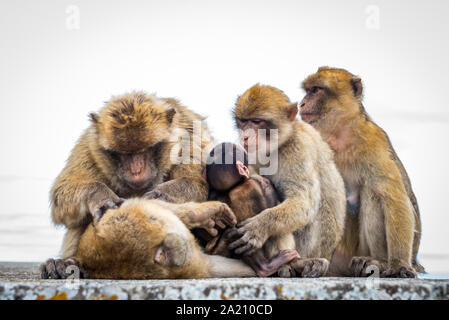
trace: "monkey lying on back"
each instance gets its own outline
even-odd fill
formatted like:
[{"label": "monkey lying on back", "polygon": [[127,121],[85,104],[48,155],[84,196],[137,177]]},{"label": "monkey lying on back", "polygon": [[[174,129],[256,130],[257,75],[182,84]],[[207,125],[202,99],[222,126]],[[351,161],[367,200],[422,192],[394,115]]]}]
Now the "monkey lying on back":
[{"label": "monkey lying on back", "polygon": [[213,226],[233,226],[236,222],[234,216],[226,204],[216,201],[201,203],[172,204],[159,200],[151,200],[134,198],[126,201],[118,209],[109,209],[100,221],[95,221],[87,228],[80,241],[77,257],[79,261],[87,270],[91,278],[110,279],[146,279],[228,277],[247,277],[256,276],[255,272],[248,266],[240,260],[204,254],[188,228],[204,228],[209,229]]},{"label": "monkey lying on back", "polygon": [[[250,177],[248,167],[248,157],[244,149],[232,143],[222,143],[213,148],[206,162],[205,177],[209,184],[210,188],[209,200],[218,200],[227,203],[235,214],[238,223],[256,215],[265,209],[273,207],[279,203],[276,191],[269,180],[260,176]],[[274,240],[269,240],[267,245],[262,249],[274,251],[266,254],[274,258],[269,262],[264,252],[261,248],[251,255],[245,255],[241,258],[254,269],[259,276],[266,277],[278,272],[279,268],[300,256],[295,249],[295,242],[292,234],[288,233],[282,237]],[[206,245],[206,253],[231,257],[231,251],[227,248],[231,241],[227,236],[232,229],[228,229],[209,240]]]}]

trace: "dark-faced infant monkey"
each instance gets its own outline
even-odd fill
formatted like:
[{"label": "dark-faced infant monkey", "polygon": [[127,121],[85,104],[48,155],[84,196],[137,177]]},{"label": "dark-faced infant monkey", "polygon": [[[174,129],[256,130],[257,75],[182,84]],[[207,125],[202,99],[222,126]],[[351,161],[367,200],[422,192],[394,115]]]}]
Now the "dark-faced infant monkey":
[{"label": "dark-faced infant monkey", "polygon": [[[227,203],[233,211],[238,223],[255,216],[265,209],[273,207],[279,203],[277,194],[271,182],[266,178],[256,175],[251,177],[248,168],[248,156],[244,149],[232,143],[220,143],[210,153],[206,163],[205,175],[210,187],[209,200],[217,200]],[[288,233],[284,236],[271,239],[263,248],[250,255],[245,255],[241,258],[252,267],[260,277],[268,276],[278,272],[281,267],[299,256],[295,248],[295,242],[292,234]],[[231,229],[227,229],[222,233],[208,241],[206,245],[206,253],[230,257],[233,256],[227,245],[232,241],[226,237]],[[274,259],[268,261],[267,256]]]}]

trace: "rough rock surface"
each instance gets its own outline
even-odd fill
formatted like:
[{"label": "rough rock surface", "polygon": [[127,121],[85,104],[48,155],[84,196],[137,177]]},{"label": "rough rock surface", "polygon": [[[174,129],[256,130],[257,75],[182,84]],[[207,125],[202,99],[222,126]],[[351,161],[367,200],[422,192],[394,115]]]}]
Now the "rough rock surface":
[{"label": "rough rock surface", "polygon": [[257,278],[235,279],[173,280],[123,280],[119,281],[105,280],[39,280],[38,263],[0,263],[0,300],[9,299],[219,299],[361,299],[449,299],[449,280],[438,280],[372,279],[351,278],[287,279],[271,278],[263,279]]}]

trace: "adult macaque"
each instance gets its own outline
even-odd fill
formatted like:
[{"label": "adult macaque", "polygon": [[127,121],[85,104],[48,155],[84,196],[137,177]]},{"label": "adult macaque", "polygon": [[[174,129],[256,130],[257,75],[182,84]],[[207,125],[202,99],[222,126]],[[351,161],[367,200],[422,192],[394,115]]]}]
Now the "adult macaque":
[{"label": "adult macaque", "polygon": [[[266,177],[272,182],[280,197],[281,203],[271,208],[267,208],[257,215],[238,224],[237,229],[230,233],[230,237],[235,236],[239,238],[230,244],[229,248],[240,254],[250,255],[263,246],[269,239],[293,232],[300,257],[292,262],[289,267],[290,274],[305,277],[317,277],[327,274],[330,259],[342,237],[345,215],[345,194],[343,181],[333,161],[332,151],[313,127],[295,118],[298,110],[296,104],[291,104],[287,96],[280,90],[270,86],[256,84],[238,98],[234,111],[234,116],[242,144],[248,152],[250,163],[259,174]],[[277,163],[265,163],[261,161],[262,155],[269,154]],[[266,167],[271,167],[267,174]],[[262,130],[268,130],[265,135]]]},{"label": "adult macaque", "polygon": [[114,209],[122,202],[122,198],[141,196],[150,190],[145,196],[149,198],[159,198],[176,202],[197,201],[206,201],[208,196],[208,185],[202,177],[202,172],[205,166],[201,161],[193,162],[195,153],[190,154],[191,163],[174,163],[170,158],[172,150],[180,141],[172,141],[173,134],[182,131],[190,135],[188,150],[201,151],[211,140],[208,130],[203,123],[200,139],[193,139],[192,134],[194,121],[202,122],[203,118],[192,112],[173,99],[163,99],[139,91],[112,98],[97,114],[91,113],[91,125],[83,134],[72,151],[65,167],[55,181],[51,191],[51,210],[54,224],[67,226],[62,251],[62,259],[50,259],[41,266],[42,275],[54,278],[64,277],[65,273],[61,271],[71,264],[78,264],[75,258],[80,238],[88,224],[94,219],[99,220],[105,211],[110,208]]},{"label": "adult macaque", "polygon": [[416,260],[421,234],[421,226],[418,205],[408,176],[389,140],[388,135],[369,118],[362,104],[363,85],[360,78],[343,69],[323,67],[305,79],[302,85],[307,94],[300,104],[300,112],[302,119],[315,127],[335,152],[335,161],[346,184],[348,212],[344,239],[333,259],[332,268],[343,274],[355,276],[368,276],[373,265],[377,267],[382,277],[392,277],[411,278],[416,277],[416,272],[424,272],[424,268]]},{"label": "adult macaque", "polygon": [[236,221],[234,216],[225,203],[214,201],[202,203],[195,203],[175,204],[155,199],[151,200],[134,198],[127,200],[117,209],[109,209],[100,221],[95,221],[90,224],[81,238],[77,254],[77,258],[87,271],[90,278],[107,279],[161,279],[223,277],[247,277],[256,276],[255,272],[242,261],[218,256],[212,256],[204,254],[188,228],[203,228],[210,229],[213,225],[233,226]]},{"label": "adult macaque", "polygon": [[[211,151],[206,163],[205,173],[210,187],[210,200],[218,200],[228,204],[236,216],[237,222],[241,222],[256,215],[265,209],[278,205],[278,199],[275,189],[269,180],[259,176],[250,178],[247,154],[241,147],[231,143],[223,143],[218,145]],[[284,270],[283,266],[299,256],[295,248],[295,243],[292,233],[287,234],[268,240],[263,249],[257,250],[250,255],[243,256],[242,259],[255,270],[258,276],[263,277],[272,275],[280,270]],[[226,236],[232,229],[228,229],[223,233],[210,239],[206,246],[206,253],[231,257],[231,252],[227,247],[231,240]]]}]

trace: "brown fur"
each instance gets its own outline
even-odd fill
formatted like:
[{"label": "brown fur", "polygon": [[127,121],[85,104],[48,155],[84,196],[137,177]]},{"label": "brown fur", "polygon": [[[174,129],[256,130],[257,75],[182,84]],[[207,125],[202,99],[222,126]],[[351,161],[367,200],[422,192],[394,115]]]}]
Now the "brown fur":
[{"label": "brown fur", "polygon": [[[287,97],[281,90],[268,86],[256,84],[238,98],[234,112],[238,128],[278,129],[279,142],[278,150],[271,150],[278,153],[278,169],[276,173],[267,177],[274,185],[282,201],[279,205],[265,210],[256,216],[245,221],[238,230],[241,237],[236,246],[250,245],[249,251],[262,247],[268,238],[277,237],[293,231],[296,242],[296,248],[302,258],[291,265],[299,276],[319,276],[327,273],[328,262],[320,258],[330,259],[335,249],[342,238],[345,212],[345,198],[343,181],[334,164],[331,150],[313,127],[295,118],[297,111],[296,105],[292,105]],[[262,124],[247,125],[252,119],[263,119]],[[258,170],[262,167],[258,162],[252,169]],[[245,137],[244,130],[241,139]],[[242,127],[242,121],[246,121]]]},{"label": "brown fur", "polygon": [[399,271],[403,266],[409,272],[410,277],[415,271],[424,272],[423,268],[416,259],[421,233],[421,229],[418,205],[408,176],[401,162],[397,156],[386,133],[369,118],[362,104],[363,89],[361,79],[342,69],[323,67],[314,74],[306,78],[301,86],[308,92],[301,105],[301,115],[317,129],[335,152],[335,161],[346,183],[350,196],[359,196],[360,208],[358,215],[348,214],[347,219],[345,237],[337,254],[340,264],[354,256],[368,256],[363,262],[359,259],[354,260],[351,272],[360,267],[353,266],[364,262],[366,268],[373,259],[385,276],[404,274]]},{"label": "brown fur", "polygon": [[[176,202],[195,201],[206,201],[208,194],[208,185],[201,175],[205,165],[202,159],[193,158],[199,153],[190,152],[190,159],[198,163],[175,164],[170,161],[170,153],[173,147],[183,142],[169,140],[172,133],[179,129],[187,130],[192,142],[190,150],[202,151],[212,140],[205,124],[202,125],[202,139],[193,139],[193,121],[204,121],[201,117],[181,105],[177,100],[160,98],[139,91],[112,98],[97,114],[91,114],[92,123],[82,135],[72,151],[64,168],[54,183],[51,192],[51,209],[53,222],[64,225],[68,228],[62,251],[62,258],[75,257],[80,234],[92,220],[92,215],[102,208],[113,207],[120,202],[119,197],[125,198],[142,195],[150,189],[154,192],[148,196],[165,195]],[[140,189],[132,189],[126,184],[118,173],[119,167],[110,152],[124,154],[144,153],[151,176],[146,185]]]},{"label": "brown fur", "polygon": [[[204,213],[208,211],[206,216],[211,217],[221,210],[215,210],[217,206],[222,208],[223,204],[215,202],[202,203],[170,204],[158,200],[130,199],[123,203],[119,209],[110,209],[98,223],[94,223],[89,226],[81,239],[78,252],[78,259],[88,271],[91,278],[108,279],[165,279],[219,277],[233,277],[255,276],[254,272],[242,262],[237,260],[205,255],[202,251],[187,227],[201,227],[202,223],[192,223],[199,212]],[[156,260],[156,253],[162,246],[165,250],[166,260],[162,264]],[[208,220],[202,218],[203,223]]]}]

